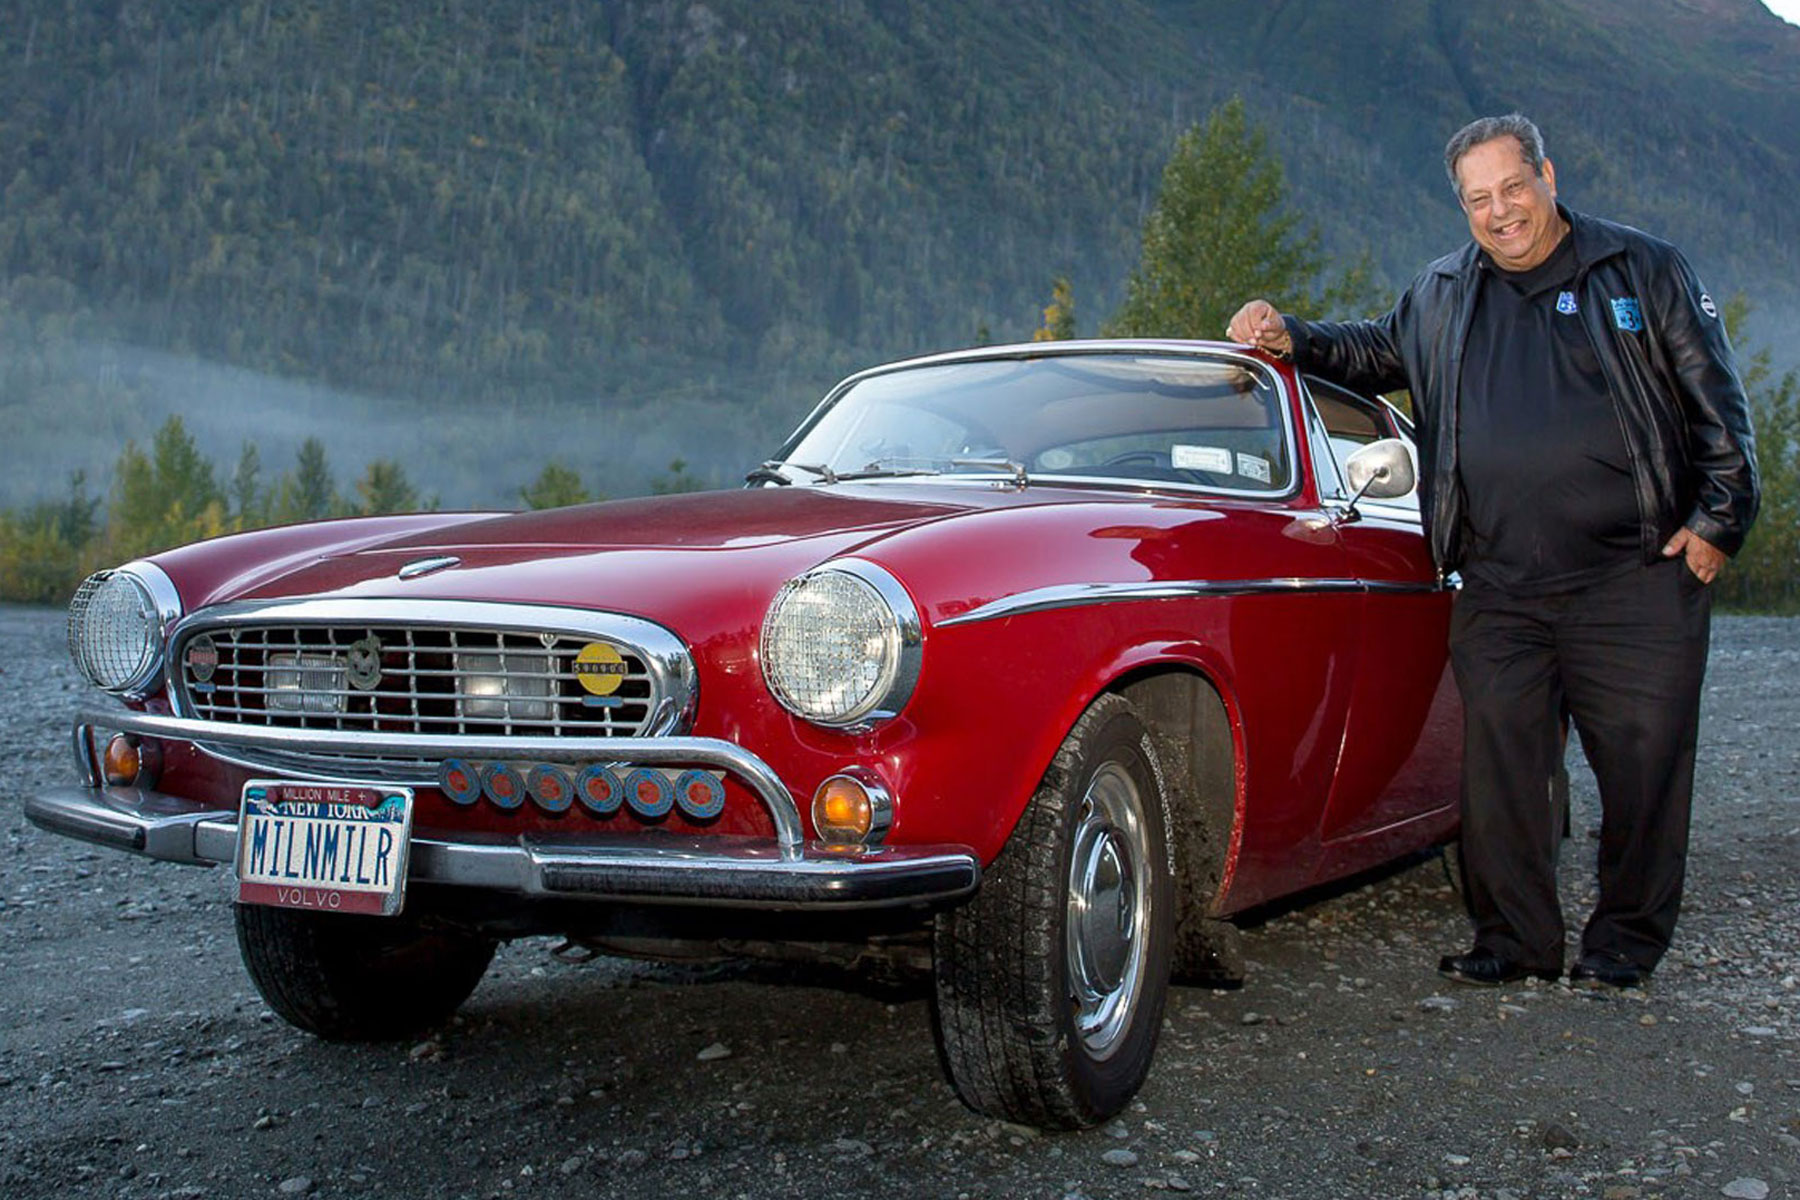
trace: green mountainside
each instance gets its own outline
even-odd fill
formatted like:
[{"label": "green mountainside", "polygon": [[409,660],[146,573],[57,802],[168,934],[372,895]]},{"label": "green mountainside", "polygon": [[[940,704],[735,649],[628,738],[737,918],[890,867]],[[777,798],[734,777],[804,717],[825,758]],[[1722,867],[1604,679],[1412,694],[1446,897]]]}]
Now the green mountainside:
[{"label": "green mountainside", "polygon": [[102,474],[127,437],[143,445],[164,415],[181,412],[205,449],[228,462],[248,438],[278,467],[313,433],[346,475],[376,456],[398,457],[444,503],[510,504],[546,459],[561,458],[612,495],[637,490],[678,455],[720,484],[762,455],[836,377],[868,362],[971,343],[1029,338],[1057,274],[1072,279],[1082,334],[1116,307],[1165,158],[1181,130],[1238,94],[1286,166],[1292,201],[1342,259],[1368,254],[1389,287],[1465,236],[1438,160],[1444,138],[1470,116],[1521,107],[1544,126],[1566,200],[1677,240],[1717,294],[1747,293],[1780,357],[1800,308],[1800,225],[1787,198],[1800,192],[1800,34],[1751,0],[1524,0],[1504,6],[1413,0],[1372,5],[1288,0],[1253,7],[1216,0],[706,0],[699,2],[300,0],[10,0],[0,26],[0,421],[0,507],[59,492],[71,468]]}]

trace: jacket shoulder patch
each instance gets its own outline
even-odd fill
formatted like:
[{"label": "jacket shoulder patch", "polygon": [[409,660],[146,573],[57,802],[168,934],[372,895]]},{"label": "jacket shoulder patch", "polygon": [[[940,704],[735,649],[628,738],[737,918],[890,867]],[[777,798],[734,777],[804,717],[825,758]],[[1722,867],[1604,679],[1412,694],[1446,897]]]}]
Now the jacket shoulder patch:
[{"label": "jacket shoulder patch", "polygon": [[1623,331],[1635,333],[1642,331],[1644,327],[1639,303],[1636,297],[1615,297],[1610,302],[1616,327]]}]

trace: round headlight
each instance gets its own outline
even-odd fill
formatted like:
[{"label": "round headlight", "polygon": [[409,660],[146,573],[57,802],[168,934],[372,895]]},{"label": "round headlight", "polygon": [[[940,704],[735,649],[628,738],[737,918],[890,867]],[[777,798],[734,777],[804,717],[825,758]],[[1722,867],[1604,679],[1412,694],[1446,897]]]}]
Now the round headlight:
[{"label": "round headlight", "polygon": [[921,628],[917,613],[902,586],[884,570],[859,560],[843,560],[791,580],[779,591],[764,620],[761,639],[762,665],[769,688],[783,707],[808,720],[828,726],[850,726],[892,717],[903,707],[918,677],[921,653]]},{"label": "round headlight", "polygon": [[68,628],[70,652],[78,668],[93,684],[114,693],[136,693],[146,688],[161,668],[164,630],[180,612],[173,587],[162,572],[146,563],[94,574],[80,585],[70,605]]}]

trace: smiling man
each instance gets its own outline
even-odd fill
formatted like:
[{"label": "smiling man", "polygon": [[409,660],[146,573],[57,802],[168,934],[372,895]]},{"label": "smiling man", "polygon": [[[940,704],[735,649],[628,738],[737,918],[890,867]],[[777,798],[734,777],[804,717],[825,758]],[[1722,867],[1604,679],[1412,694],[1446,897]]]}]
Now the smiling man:
[{"label": "smiling man", "polygon": [[1683,884],[1701,686],[1708,648],[1711,580],[1742,543],[1758,509],[1757,475],[1748,406],[1717,307],[1677,249],[1638,230],[1574,212],[1557,202],[1556,174],[1535,124],[1517,113],[1473,121],[1448,141],[1444,161],[1474,241],[1424,269],[1383,318],[1349,323],[1304,322],[1253,299],[1232,317],[1227,336],[1295,361],[1299,368],[1369,392],[1410,388],[1418,421],[1421,507],[1439,570],[1462,575],[1449,638],[1466,715],[1461,838],[1474,948],[1442,958],[1438,970],[1455,981],[1483,985],[1561,976],[1566,951],[1554,866],[1559,829],[1547,794],[1563,752],[1563,714],[1571,713],[1601,792],[1600,896],[1568,975],[1578,986],[1642,986],[1670,944]]}]

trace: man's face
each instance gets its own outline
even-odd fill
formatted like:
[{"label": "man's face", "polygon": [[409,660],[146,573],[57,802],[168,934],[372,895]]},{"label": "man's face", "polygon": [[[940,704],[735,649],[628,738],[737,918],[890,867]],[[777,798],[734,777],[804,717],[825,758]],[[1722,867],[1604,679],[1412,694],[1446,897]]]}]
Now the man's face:
[{"label": "man's face", "polygon": [[1563,223],[1555,207],[1556,192],[1553,165],[1545,159],[1541,177],[1532,170],[1517,139],[1507,134],[1476,145],[1458,161],[1456,168],[1460,197],[1473,237],[1499,267],[1511,271],[1529,270],[1547,260],[1563,234]]}]

